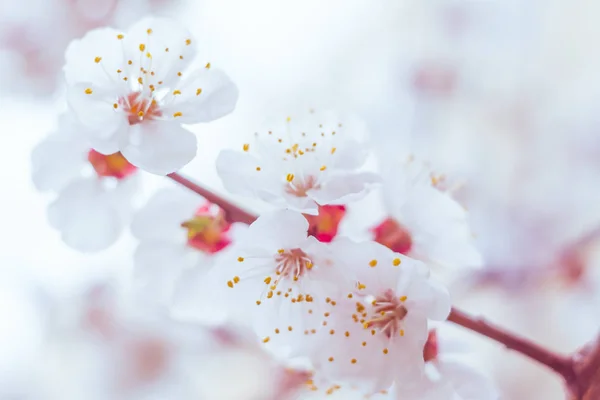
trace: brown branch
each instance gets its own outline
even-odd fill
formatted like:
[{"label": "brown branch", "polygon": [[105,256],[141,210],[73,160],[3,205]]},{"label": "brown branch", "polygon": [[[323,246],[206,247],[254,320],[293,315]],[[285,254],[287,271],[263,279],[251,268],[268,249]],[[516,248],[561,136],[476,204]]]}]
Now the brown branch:
[{"label": "brown branch", "polygon": [[240,222],[250,224],[255,221],[257,217],[209,190],[197,184],[177,173],[172,173],[166,176],[171,179],[192,191],[200,195],[210,202],[215,204],[221,207],[225,213],[226,217],[229,222]]},{"label": "brown branch", "polygon": [[554,371],[564,377],[567,382],[571,382],[575,379],[575,375],[572,362],[570,358],[559,355],[536,344],[528,340],[487,322],[484,319],[473,317],[455,308],[453,308],[448,318],[449,321],[487,337],[502,344],[507,348],[522,354],[537,362],[546,366]]}]

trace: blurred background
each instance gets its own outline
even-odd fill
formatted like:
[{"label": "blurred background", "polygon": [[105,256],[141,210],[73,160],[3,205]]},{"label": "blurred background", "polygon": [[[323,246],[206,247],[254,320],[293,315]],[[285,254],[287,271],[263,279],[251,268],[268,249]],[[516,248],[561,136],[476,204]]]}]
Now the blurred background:
[{"label": "blurred background", "polygon": [[[25,379],[40,342],[44,296],[67,298],[92,281],[107,277],[128,281],[135,241],[126,233],[116,245],[99,254],[82,254],[68,248],[46,221],[47,194],[37,193],[31,181],[30,150],[56,127],[58,113],[65,108],[61,71],[66,45],[92,28],[109,25],[124,28],[148,14],[171,16],[188,26],[200,44],[200,53],[231,76],[241,90],[236,112],[214,123],[191,127],[199,136],[199,154],[183,171],[213,189],[223,191],[213,165],[220,149],[238,145],[264,119],[302,107],[337,109],[360,117],[369,125],[379,165],[384,166],[400,154],[412,152],[429,161],[470,214],[473,230],[485,259],[484,270],[458,278],[452,294],[459,305],[563,353],[572,352],[596,334],[600,326],[600,259],[596,249],[600,232],[600,51],[600,3],[593,0],[463,0],[252,0],[4,0],[0,6],[0,176],[3,184],[0,217],[0,388],[17,387]],[[472,336],[477,357],[499,385],[504,399],[564,399],[559,379],[547,371],[485,339]],[[143,189],[147,196],[160,187],[173,185],[161,178],[145,175]]]}]

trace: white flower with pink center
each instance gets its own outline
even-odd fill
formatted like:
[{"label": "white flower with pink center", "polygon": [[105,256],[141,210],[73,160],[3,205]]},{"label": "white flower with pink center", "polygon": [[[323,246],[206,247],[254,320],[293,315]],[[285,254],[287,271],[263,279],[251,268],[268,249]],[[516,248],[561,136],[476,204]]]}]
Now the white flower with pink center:
[{"label": "white flower with pink center", "polygon": [[217,160],[217,170],[226,188],[233,193],[257,197],[278,207],[292,209],[304,213],[317,215],[319,205],[335,204],[340,205],[362,198],[373,184],[379,181],[374,173],[359,170],[364,164],[368,155],[365,144],[358,141],[351,129],[347,129],[342,121],[330,116],[309,113],[301,116],[284,118],[264,132],[256,133],[254,142],[242,145],[243,152],[228,150],[222,151]]},{"label": "white flower with pink center", "polygon": [[446,290],[429,279],[427,267],[423,264],[394,252],[383,246],[373,242],[356,243],[347,239],[339,239],[330,244],[337,263],[344,266],[344,273],[357,278],[355,286],[337,301],[325,299],[324,313],[319,315],[322,322],[305,337],[314,366],[327,380],[350,382],[368,393],[373,393],[389,388],[393,382],[400,383],[420,377],[423,372],[423,346],[427,338],[428,320],[444,320],[450,312],[450,299]]},{"label": "white flower with pink center", "polygon": [[32,178],[37,190],[55,192],[57,196],[48,208],[48,216],[50,224],[61,233],[62,238],[67,245],[81,251],[100,251],[112,245],[119,237],[125,225],[129,220],[132,209],[132,199],[138,187],[137,169],[132,165],[119,153],[104,155],[92,150],[85,137],[86,128],[68,115],[63,115],[59,120],[58,128],[34,149],[32,155]]},{"label": "white flower with pink center", "polygon": [[162,190],[155,194],[142,209],[137,212],[131,226],[133,235],[140,241],[135,253],[134,260],[135,266],[134,275],[141,294],[148,298],[169,304],[173,299],[174,291],[179,282],[185,286],[196,285],[188,288],[178,287],[178,290],[200,291],[199,281],[203,280],[215,262],[231,244],[235,236],[245,230],[245,224],[231,224],[226,221],[222,210],[196,194],[179,188]]},{"label": "white flower with pink center", "polygon": [[313,322],[322,311],[326,298],[332,299],[345,288],[352,288],[352,280],[343,271],[344,266],[336,263],[330,256],[328,246],[307,235],[309,224],[302,214],[288,210],[281,210],[261,215],[246,231],[244,237],[239,240],[233,253],[237,256],[237,260],[225,261],[217,267],[228,277],[221,284],[229,287],[233,307],[247,309],[258,334],[267,343],[274,345],[291,345],[297,348],[302,347],[305,335],[315,326]]},{"label": "white flower with pink center", "polygon": [[474,236],[470,229],[467,211],[447,193],[438,189],[441,177],[431,174],[429,169],[410,158],[406,163],[398,163],[395,169],[384,175],[385,180],[382,188],[385,207],[389,213],[389,217],[373,228],[374,240],[396,251],[432,265],[448,268],[480,267],[483,259],[474,244]]},{"label": "white flower with pink center", "polygon": [[238,89],[223,72],[206,63],[192,67],[191,63],[195,58],[196,49],[195,42],[187,30],[174,21],[160,18],[147,18],[137,23],[125,33],[108,27],[88,32],[82,39],[71,42],[66,52],[65,76],[69,86],[67,96],[70,107],[84,125],[94,129],[89,135],[93,148],[101,153],[109,154],[119,151],[133,164],[149,172],[162,175],[170,173],[184,166],[195,157],[197,147],[195,135],[180,125],[213,121],[229,113],[234,109],[238,95]]}]

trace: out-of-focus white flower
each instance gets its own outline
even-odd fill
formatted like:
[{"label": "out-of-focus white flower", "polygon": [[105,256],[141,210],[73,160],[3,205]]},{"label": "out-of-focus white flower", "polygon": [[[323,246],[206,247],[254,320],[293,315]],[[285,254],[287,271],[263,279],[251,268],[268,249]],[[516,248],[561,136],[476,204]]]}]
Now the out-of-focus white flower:
[{"label": "out-of-focus white flower", "polygon": [[239,330],[225,329],[219,329],[215,331],[217,339],[214,350],[206,355],[198,372],[196,383],[200,390],[202,400],[296,400],[299,393],[308,387],[310,375],[309,371],[288,368],[276,360],[257,344],[254,336]]},{"label": "out-of-focus white flower", "polygon": [[37,146],[32,152],[32,179],[38,190],[56,192],[57,196],[48,209],[49,222],[55,229],[59,230],[66,244],[81,251],[98,251],[107,248],[117,240],[131,212],[131,201],[138,185],[135,168],[119,153],[104,155],[92,150],[85,138],[86,129],[68,115],[63,115],[59,120],[58,129]]},{"label": "out-of-focus white flower", "polygon": [[395,251],[405,254],[429,264],[449,268],[481,267],[483,259],[474,245],[474,238],[469,226],[466,210],[453,199],[449,194],[438,189],[440,178],[434,175],[424,166],[410,159],[405,163],[399,163],[388,175],[382,188],[384,202],[390,216],[373,229],[374,239]]},{"label": "out-of-focus white flower", "polygon": [[[223,211],[196,194],[179,189],[167,189],[157,192],[136,215],[131,225],[132,233],[140,241],[135,254],[135,278],[148,299],[155,299],[165,303],[171,301],[175,284],[184,276],[188,284],[196,283],[204,277],[225,248],[231,244],[233,230],[243,229],[244,224],[231,224],[225,220]],[[195,277],[190,283],[191,276]]]},{"label": "out-of-focus white flower", "polygon": [[255,140],[253,144],[248,143],[243,145],[244,153],[228,150],[222,151],[217,160],[218,172],[226,188],[233,193],[257,197],[278,207],[286,207],[308,214],[317,214],[318,205],[343,204],[363,197],[373,183],[378,182],[378,177],[370,172],[358,172],[365,162],[368,153],[364,143],[360,143],[351,130],[347,131],[343,123],[333,116],[316,114],[311,112],[307,115],[283,119],[265,132],[255,133]]},{"label": "out-of-focus white flower", "polygon": [[234,290],[230,294],[234,302],[234,307],[252,310],[253,324],[265,343],[275,343],[301,347],[307,330],[314,327],[309,323],[324,305],[325,298],[334,297],[336,293],[341,293],[344,287],[350,288],[353,281],[343,270],[344,266],[335,262],[330,256],[328,246],[311,236],[307,237],[308,221],[299,213],[288,210],[279,210],[262,215],[251,225],[237,244],[234,253],[238,261],[223,259],[223,263],[217,267],[227,272],[228,279],[225,283]]},{"label": "out-of-focus white flower", "polygon": [[216,328],[174,320],[157,313],[155,308],[140,308],[140,303],[131,303],[126,296],[118,296],[105,286],[99,286],[67,304],[58,303],[56,307],[50,307],[48,333],[41,352],[41,357],[31,374],[34,398],[43,400],[61,398],[76,400],[83,399],[99,400],[107,398],[145,400],[164,398],[215,400],[269,400],[292,399],[296,391],[304,386],[309,377],[307,372],[290,369],[264,352],[255,337],[230,327]]},{"label": "out-of-focus white flower", "polygon": [[345,239],[338,239],[331,244],[334,259],[344,267],[344,273],[356,277],[357,283],[353,289],[336,301],[326,299],[317,329],[306,334],[307,347],[311,350],[310,357],[317,371],[329,380],[350,382],[368,393],[372,393],[389,388],[393,382],[404,382],[413,380],[422,373],[423,363],[422,349],[427,338],[428,320],[444,320],[450,311],[450,300],[447,291],[429,279],[427,267],[420,262],[393,252],[384,246],[373,242],[358,243]]},{"label": "out-of-focus white flower", "polygon": [[89,137],[95,150],[108,154],[119,151],[133,164],[152,173],[164,175],[180,168],[192,160],[196,153],[196,137],[180,125],[212,121],[229,113],[234,109],[238,95],[238,89],[222,71],[211,68],[210,64],[193,67],[189,66],[195,57],[195,43],[189,32],[174,21],[160,18],[146,18],[137,23],[125,33],[111,28],[98,29],[88,32],[82,39],[73,41],[66,51],[65,77],[69,86],[67,95],[70,106],[82,123],[95,130],[89,131]]}]

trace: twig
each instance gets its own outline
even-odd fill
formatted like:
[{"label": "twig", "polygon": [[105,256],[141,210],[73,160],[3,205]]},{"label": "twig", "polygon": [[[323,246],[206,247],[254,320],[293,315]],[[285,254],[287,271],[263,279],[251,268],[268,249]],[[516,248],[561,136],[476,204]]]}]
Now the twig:
[{"label": "twig", "polygon": [[209,190],[190,180],[177,173],[172,173],[166,176],[192,191],[202,196],[208,201],[217,205],[225,212],[227,220],[230,222],[240,222],[250,224],[255,221],[257,217]]},{"label": "twig", "polygon": [[554,371],[564,377],[567,382],[572,382],[575,378],[572,362],[570,358],[559,355],[528,340],[487,322],[484,319],[473,317],[455,308],[453,308],[448,318],[449,321],[487,337],[502,344],[508,349],[516,351],[546,366]]}]

